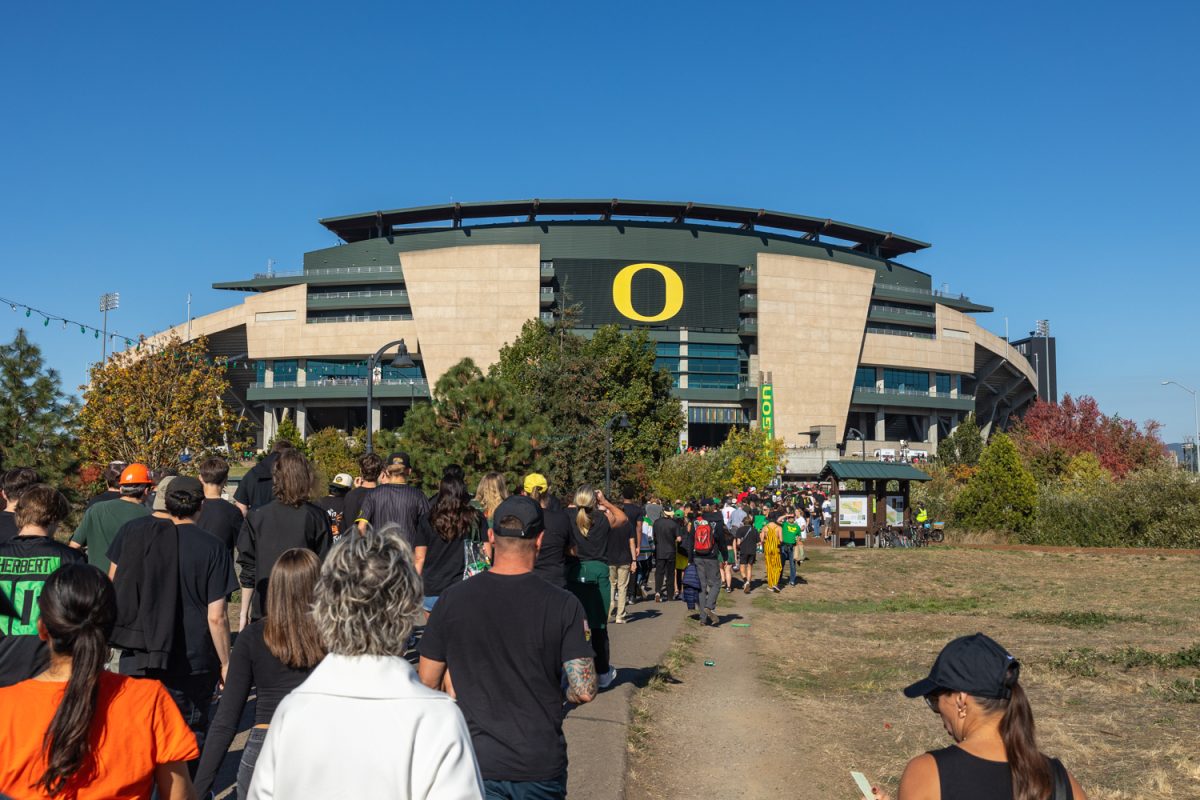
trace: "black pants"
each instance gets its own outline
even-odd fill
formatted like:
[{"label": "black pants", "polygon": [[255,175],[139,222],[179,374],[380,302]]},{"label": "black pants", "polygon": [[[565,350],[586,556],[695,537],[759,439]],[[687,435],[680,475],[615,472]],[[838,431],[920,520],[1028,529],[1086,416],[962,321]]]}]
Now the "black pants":
[{"label": "black pants", "polygon": [[590,633],[595,659],[595,668],[597,676],[601,676],[608,672],[611,666],[610,661],[610,647],[608,631],[606,628],[593,628]]},{"label": "black pants", "polygon": [[656,557],[655,562],[655,579],[654,590],[656,594],[659,594],[669,599],[672,596],[674,575],[673,574],[675,557],[672,555],[666,558]]}]

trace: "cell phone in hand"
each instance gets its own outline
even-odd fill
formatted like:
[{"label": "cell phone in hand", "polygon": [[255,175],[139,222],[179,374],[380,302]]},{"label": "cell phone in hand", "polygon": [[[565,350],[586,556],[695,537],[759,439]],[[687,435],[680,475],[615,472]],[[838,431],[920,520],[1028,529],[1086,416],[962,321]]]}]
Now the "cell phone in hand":
[{"label": "cell phone in hand", "polygon": [[863,773],[855,771],[851,771],[851,775],[865,799],[866,800],[874,800],[874,795],[872,791],[872,786]]}]

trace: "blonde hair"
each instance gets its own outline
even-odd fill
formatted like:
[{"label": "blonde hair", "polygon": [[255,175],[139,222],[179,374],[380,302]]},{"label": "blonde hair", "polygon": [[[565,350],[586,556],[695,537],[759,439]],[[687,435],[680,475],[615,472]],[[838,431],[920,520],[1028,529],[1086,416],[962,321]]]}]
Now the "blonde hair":
[{"label": "blonde hair", "polygon": [[589,485],[584,484],[578,488],[574,497],[574,503],[578,510],[576,516],[577,526],[584,537],[588,536],[591,523],[591,512],[595,510],[596,504],[595,490]]},{"label": "blonde hair", "polygon": [[485,515],[490,517],[503,500],[509,496],[504,476],[497,472],[489,472],[480,480],[474,500],[483,507]]}]

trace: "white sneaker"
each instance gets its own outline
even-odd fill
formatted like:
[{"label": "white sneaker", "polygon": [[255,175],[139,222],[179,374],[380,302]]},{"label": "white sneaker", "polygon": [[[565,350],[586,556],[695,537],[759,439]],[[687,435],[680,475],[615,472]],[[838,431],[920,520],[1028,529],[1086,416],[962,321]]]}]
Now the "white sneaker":
[{"label": "white sneaker", "polygon": [[598,686],[600,690],[604,690],[610,687],[617,677],[617,670],[611,666],[609,671],[599,676],[598,681]]}]

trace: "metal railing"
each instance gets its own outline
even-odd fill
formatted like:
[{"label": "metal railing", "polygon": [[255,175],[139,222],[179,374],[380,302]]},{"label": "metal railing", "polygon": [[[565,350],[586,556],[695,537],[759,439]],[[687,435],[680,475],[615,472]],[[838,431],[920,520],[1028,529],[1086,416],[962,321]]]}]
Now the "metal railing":
[{"label": "metal railing", "polygon": [[905,336],[912,338],[919,338],[932,340],[936,338],[934,333],[914,331],[896,330],[867,325],[866,332],[886,335]]},{"label": "metal railing", "polygon": [[[253,382],[249,384],[249,388],[261,389],[266,388],[298,388],[348,386],[365,386],[367,382],[367,377],[351,377],[340,376],[336,377],[321,377],[302,384],[295,381],[275,381],[269,385],[264,382]],[[428,388],[428,381],[415,379],[375,379],[374,386],[412,386],[416,388]]]},{"label": "metal railing", "polygon": [[936,319],[936,313],[932,311],[928,311],[913,309],[897,308],[875,303],[870,304],[870,312],[884,313],[904,315],[927,319]]},{"label": "metal railing", "polygon": [[308,295],[310,299],[341,298],[376,297],[399,297],[407,299],[408,294],[406,289],[384,289],[382,290],[333,291],[329,292],[313,292]]},{"label": "metal railing", "polygon": [[412,321],[414,317],[410,314],[403,315],[395,314],[382,314],[378,315],[352,315],[312,317],[307,319],[307,323],[312,324],[318,324],[352,322],[398,321]]},{"label": "metal railing", "polygon": [[373,266],[361,266],[330,268],[321,268],[308,270],[290,271],[285,272],[275,271],[267,273],[255,273],[254,279],[265,279],[281,277],[312,276],[352,274],[402,273],[401,265],[375,265]]},{"label": "metal railing", "polygon": [[916,388],[898,387],[900,388],[886,387],[881,388],[875,387],[855,386],[854,390],[859,392],[890,395],[925,397],[944,399],[974,400],[974,396],[960,392],[956,394],[949,392],[933,391]]},{"label": "metal railing", "polygon": [[880,284],[875,287],[885,291],[896,291],[913,294],[936,297],[940,297],[970,302],[969,297],[964,294],[955,294],[938,290],[926,289],[919,287],[913,287],[890,284]]}]

